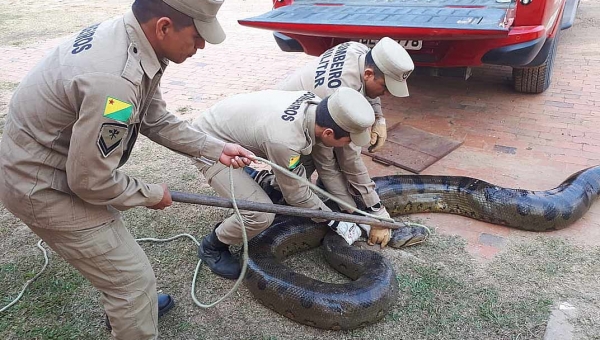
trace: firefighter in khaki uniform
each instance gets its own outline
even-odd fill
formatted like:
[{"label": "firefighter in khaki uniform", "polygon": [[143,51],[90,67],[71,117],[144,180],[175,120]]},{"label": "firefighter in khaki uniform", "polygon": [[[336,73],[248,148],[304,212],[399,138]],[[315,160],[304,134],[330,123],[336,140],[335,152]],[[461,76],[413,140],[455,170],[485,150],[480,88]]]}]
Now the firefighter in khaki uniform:
[{"label": "firefighter in khaki uniform", "polygon": [[[313,156],[315,149],[341,147],[352,142],[357,145],[368,145],[374,117],[372,108],[361,94],[349,88],[341,88],[329,97],[322,100],[313,93],[302,91],[284,91],[270,90],[233,96],[216,104],[194,121],[193,125],[211,136],[230,142],[238,143],[252,152],[277,164],[302,177],[307,175],[301,159]],[[225,278],[234,279],[240,275],[241,267],[239,260],[233,257],[228,249],[229,245],[242,243],[241,225],[236,216],[232,215],[219,224],[211,233],[203,239],[199,248],[199,256],[213,272]],[[330,211],[328,207],[314,194],[306,184],[275,170],[274,175],[287,203],[292,206]],[[242,168],[233,172],[236,199],[244,199],[264,203],[272,203],[266,192]],[[211,165],[206,162],[196,162],[199,168],[211,186],[223,197],[231,197],[228,169],[220,164]],[[240,211],[250,239],[273,223],[274,214],[249,211]],[[337,192],[347,187],[339,170],[330,164],[336,161],[332,153],[320,153],[313,161],[321,175],[341,179],[328,185],[338,185]],[[354,223],[330,221],[327,223],[351,244],[360,236],[360,227]],[[347,192],[339,198],[354,205],[353,198]]]},{"label": "firefighter in khaki uniform", "polygon": [[370,152],[375,152],[381,149],[387,137],[386,125],[382,110],[380,97],[388,93],[398,97],[405,97],[409,95],[406,80],[414,69],[414,64],[410,56],[402,46],[388,37],[384,37],[371,50],[363,44],[356,42],[345,42],[330,49],[314,60],[292,74],[275,87],[275,89],[293,91],[310,91],[323,98],[329,95],[341,86],[353,88],[363,94],[372,106],[376,117],[371,133]]},{"label": "firefighter in khaki uniform", "polygon": [[[371,49],[357,42],[345,42],[330,49],[314,60],[291,75],[275,88],[282,90],[295,91],[301,90],[310,91],[321,97],[326,97],[342,86],[349,87],[358,91],[365,96],[371,105],[375,114],[375,122],[371,129],[370,152],[375,152],[382,147],[387,136],[386,126],[381,107],[380,97],[388,92],[397,97],[405,97],[409,95],[406,81],[415,66],[407,52],[396,42],[386,36]],[[374,192],[375,187],[361,158],[361,147],[351,144],[334,150],[337,160],[337,164],[344,175],[352,195],[361,197],[370,211],[389,218],[379,203],[379,196]],[[374,228],[369,235],[368,244],[381,243],[383,248],[391,235],[391,230],[386,228]],[[326,185],[331,181],[339,181],[339,179],[324,176],[319,172],[319,177],[326,187],[340,188],[338,185]],[[343,195],[347,188],[329,192],[336,196]],[[307,162],[305,165],[310,176],[314,167]],[[271,181],[268,176],[259,176],[256,180]],[[321,152],[328,153],[332,150],[321,150]]]},{"label": "firefighter in khaki uniform", "polygon": [[148,258],[124,225],[119,211],[138,206],[162,210],[173,202],[165,184],[149,184],[125,174],[119,168],[127,161],[139,133],[162,145],[193,157],[205,157],[238,167],[249,163],[252,154],[238,145],[224,143],[199,131],[168,112],[159,87],[160,80],[169,60],[179,64],[204,47],[206,41],[215,44],[222,42],[225,36],[215,16],[222,2],[213,0],[136,0],[131,10],[123,16],[89,27],[53,50],[23,79],[12,98],[0,149],[0,198],[5,207],[26,224],[54,250],[71,264],[102,293],[102,302],[115,339],[157,339],[157,317],[173,307],[173,299],[167,294],[157,295],[155,276]]}]

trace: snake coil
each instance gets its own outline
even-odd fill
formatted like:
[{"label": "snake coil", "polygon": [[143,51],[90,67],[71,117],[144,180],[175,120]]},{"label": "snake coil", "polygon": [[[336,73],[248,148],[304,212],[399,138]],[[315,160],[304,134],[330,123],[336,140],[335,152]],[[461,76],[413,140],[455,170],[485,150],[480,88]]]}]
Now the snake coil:
[{"label": "snake coil", "polygon": [[[249,247],[248,273],[245,282],[248,288],[262,304],[295,321],[315,327],[336,330],[357,328],[376,322],[386,315],[397,299],[398,290],[395,272],[389,261],[378,253],[349,246],[327,227],[302,218],[277,216],[273,225],[251,240]],[[542,191],[502,188],[481,180],[468,177],[450,176],[399,175],[373,178],[380,198],[392,216],[426,212],[436,212],[456,214],[492,223],[530,231],[546,231],[564,228],[582,217],[600,193],[600,165],[576,172],[554,189]],[[295,272],[281,263],[285,258],[295,253],[316,247],[322,243],[326,262],[353,281],[343,284],[325,283]],[[407,230],[398,229],[393,232],[390,245],[402,246],[407,238]]]}]

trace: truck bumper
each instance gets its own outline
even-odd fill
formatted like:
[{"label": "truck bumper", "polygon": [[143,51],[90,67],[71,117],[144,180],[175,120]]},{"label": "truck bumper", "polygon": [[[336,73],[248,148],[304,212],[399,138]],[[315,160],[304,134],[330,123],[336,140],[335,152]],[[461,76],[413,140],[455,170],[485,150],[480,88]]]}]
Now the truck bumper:
[{"label": "truck bumper", "polygon": [[277,32],[274,32],[273,35],[277,44],[282,51],[287,52],[304,52],[303,48],[298,41],[281,33]]},{"label": "truck bumper", "polygon": [[[547,37],[546,28],[541,26],[514,28],[506,38],[466,40],[462,39],[458,40],[424,41],[422,50],[416,51],[408,51],[416,66],[441,67],[469,67],[484,64],[501,65],[515,67],[539,66],[544,62],[551,48],[554,37]],[[316,57],[329,48],[349,40],[344,38],[326,37],[318,37],[274,32],[274,37],[281,50],[288,52],[303,52]]]},{"label": "truck bumper", "polygon": [[481,61],[486,64],[500,65],[516,67],[523,66],[539,66],[545,61],[551,47],[553,38],[547,38],[544,37],[522,43],[493,49],[484,54]]}]

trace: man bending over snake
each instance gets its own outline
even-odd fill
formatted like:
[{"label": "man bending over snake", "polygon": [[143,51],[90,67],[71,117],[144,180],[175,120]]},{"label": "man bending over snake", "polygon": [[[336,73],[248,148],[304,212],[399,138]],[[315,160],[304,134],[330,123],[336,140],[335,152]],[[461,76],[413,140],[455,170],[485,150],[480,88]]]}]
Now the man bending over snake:
[{"label": "man bending over snake", "polygon": [[[358,146],[368,145],[370,140],[370,129],[376,117],[369,102],[358,92],[349,88],[341,88],[323,100],[311,92],[270,90],[233,96],[218,103],[194,121],[193,125],[206,134],[228,142],[238,143],[258,156],[269,160],[300,176],[306,176],[305,162],[315,167],[327,191],[355,207],[354,195],[362,198],[368,212],[383,217],[390,217],[374,189],[374,183],[367,174],[341,173],[334,150],[352,143]],[[272,199],[264,189],[275,183],[286,203],[292,206],[330,211],[329,207],[311,191],[308,185],[277,170],[270,176],[263,176],[256,181],[243,169],[232,170],[236,198],[264,203],[272,203]],[[211,233],[203,239],[199,248],[199,256],[214,273],[229,279],[237,279],[242,269],[239,260],[230,253],[229,246],[242,243],[242,223],[233,215],[217,225]],[[229,172],[226,166],[208,161],[198,161],[196,164],[211,186],[223,197],[230,197]],[[271,225],[275,214],[250,211],[241,211],[249,240]],[[326,222],[351,245],[361,236],[361,230],[356,223],[320,220],[315,222]],[[381,227],[361,225],[369,235],[369,242],[385,247],[390,238],[391,230]],[[354,154],[356,158],[344,161],[362,163],[360,155]],[[355,188],[372,186],[370,190],[350,192]]]}]

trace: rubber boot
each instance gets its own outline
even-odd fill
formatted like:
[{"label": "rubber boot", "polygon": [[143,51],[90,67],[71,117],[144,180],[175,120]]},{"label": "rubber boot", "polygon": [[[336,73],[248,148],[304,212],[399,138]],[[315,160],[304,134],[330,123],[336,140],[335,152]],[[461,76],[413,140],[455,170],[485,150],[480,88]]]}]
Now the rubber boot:
[{"label": "rubber boot", "polygon": [[228,245],[219,240],[216,234],[216,226],[211,233],[204,237],[198,248],[198,256],[210,269],[214,273],[222,277],[229,279],[236,279],[240,276],[241,270],[241,265],[239,259],[235,257],[230,253]]},{"label": "rubber boot", "polygon": [[[166,294],[158,294],[158,317],[160,317],[166,313],[171,309],[175,306],[174,300],[170,295]],[[105,315],[105,323],[106,327],[109,331],[112,330],[112,327],[109,320],[107,315]]]}]

